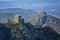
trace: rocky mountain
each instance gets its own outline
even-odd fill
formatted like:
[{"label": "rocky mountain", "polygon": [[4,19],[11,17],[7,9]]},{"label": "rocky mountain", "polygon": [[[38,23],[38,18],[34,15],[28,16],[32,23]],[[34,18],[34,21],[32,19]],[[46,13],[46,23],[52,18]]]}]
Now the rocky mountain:
[{"label": "rocky mountain", "polygon": [[[58,34],[54,29],[51,28],[51,27],[54,27],[52,26],[50,27],[50,26],[47,25],[48,26],[42,27],[42,26],[37,26],[37,27],[41,27],[41,28],[35,28],[34,25],[31,24],[31,23],[25,23],[24,20],[23,21],[22,20],[19,22],[19,24],[10,23],[10,24],[0,24],[0,40],[60,40],[60,34]],[[47,18],[46,18],[47,16],[44,16],[42,17],[42,24],[41,25],[44,25],[46,22]],[[38,24],[39,24],[39,21],[38,21]],[[46,13],[44,13],[46,15]],[[40,19],[39,19],[40,20]]]},{"label": "rocky mountain", "polygon": [[[11,25],[9,23],[10,26],[7,27],[11,27],[12,26],[11,30],[10,28],[13,38],[13,40],[60,40],[60,35],[58,33],[48,26],[47,26],[43,28],[35,28],[34,25],[33,25],[30,23],[26,23],[22,21],[21,22],[23,23]],[[41,25],[40,27],[42,27]],[[38,26],[37,25],[37,27],[38,27]]]},{"label": "rocky mountain", "polygon": [[[45,17],[46,18],[45,14],[46,15],[48,15],[44,12],[40,12],[42,13],[38,13],[36,14],[32,17],[27,20],[27,22],[30,22],[34,25],[38,24],[41,25],[39,23],[43,21],[46,21]],[[40,21],[40,19],[41,19],[41,20]]]},{"label": "rocky mountain", "polygon": [[37,25],[44,25],[44,24],[49,26],[60,34],[60,19],[53,16],[49,15],[45,12],[40,12],[42,13],[36,13],[38,14],[27,20],[27,21],[32,23],[30,24]]},{"label": "rocky mountain", "polygon": [[[38,13],[32,17],[26,20],[28,21],[24,22],[26,21],[20,21],[20,23],[18,24],[12,24],[14,23],[6,24],[0,24],[0,40],[60,40],[60,25],[59,27],[60,23],[60,19],[57,18],[53,16],[49,15],[45,12],[40,12],[42,13]],[[31,16],[35,13],[37,12],[35,12],[30,10],[26,10],[18,8],[11,8],[7,9],[1,9],[0,12],[1,16],[0,14],[1,18],[3,15],[5,19],[7,17],[10,18],[14,15],[16,14],[20,14],[23,15],[25,18]],[[36,24],[36,29],[35,27]],[[31,13],[31,14],[30,15],[30,13]],[[26,16],[24,16],[24,15],[25,15]],[[30,22],[31,22],[31,23],[30,24]],[[5,17],[5,16],[6,16],[6,17]]]},{"label": "rocky mountain", "polygon": [[[10,25],[10,24],[8,24],[9,25],[8,28],[10,28],[13,38],[13,40],[47,40],[47,38],[44,37],[44,35],[41,33],[37,29],[34,28],[34,26],[31,24],[30,23],[25,23],[24,21],[21,21],[22,23],[19,23],[19,24],[14,24],[13,26],[12,24]],[[11,27],[11,28],[10,28]],[[43,38],[42,38],[43,37]]]}]

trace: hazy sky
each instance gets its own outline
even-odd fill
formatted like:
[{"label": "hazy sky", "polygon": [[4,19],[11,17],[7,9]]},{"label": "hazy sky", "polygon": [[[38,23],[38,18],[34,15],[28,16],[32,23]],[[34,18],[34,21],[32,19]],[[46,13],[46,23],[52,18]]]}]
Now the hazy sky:
[{"label": "hazy sky", "polygon": [[50,13],[51,14],[52,14],[56,15],[60,17],[60,0],[0,0],[0,8],[18,8],[31,9],[37,11],[44,10]]}]

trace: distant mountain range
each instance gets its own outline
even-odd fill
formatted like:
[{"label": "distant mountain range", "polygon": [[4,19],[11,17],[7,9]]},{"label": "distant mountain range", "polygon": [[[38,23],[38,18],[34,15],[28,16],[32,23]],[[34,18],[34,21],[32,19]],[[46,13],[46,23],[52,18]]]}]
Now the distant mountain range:
[{"label": "distant mountain range", "polygon": [[[28,16],[34,14],[32,13],[37,13],[35,11],[28,9],[16,8],[8,8],[6,9],[0,9],[0,16],[3,15],[7,16],[8,15],[12,16],[13,15],[15,14],[26,15]],[[2,13],[3,13],[3,14],[2,15]]]},{"label": "distant mountain range", "polygon": [[0,19],[4,21],[6,20],[4,19],[8,19],[11,18],[9,19],[13,18],[14,15],[19,15],[17,14],[24,16],[22,17],[26,19],[29,18],[31,16],[33,16],[36,12],[32,10],[28,9],[16,8],[8,8],[6,9],[0,9]]}]

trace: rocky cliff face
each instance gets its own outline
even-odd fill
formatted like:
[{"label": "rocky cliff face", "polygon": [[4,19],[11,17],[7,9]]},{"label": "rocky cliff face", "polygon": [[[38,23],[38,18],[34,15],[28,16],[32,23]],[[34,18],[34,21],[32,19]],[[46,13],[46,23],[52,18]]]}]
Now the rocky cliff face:
[{"label": "rocky cliff face", "polygon": [[39,13],[33,17],[28,20],[29,22],[30,20],[31,24],[36,25],[44,25],[44,24],[49,26],[59,33],[60,34],[59,30],[60,32],[60,19],[50,15],[46,14],[46,12],[42,12],[40,13]]},{"label": "rocky cliff face", "polygon": [[29,22],[31,22],[31,24],[35,25],[39,24],[40,25],[46,22],[47,18],[47,14],[44,12],[40,12],[42,13],[38,13],[32,17],[27,20]]},{"label": "rocky cliff face", "polygon": [[60,19],[57,18],[50,15],[49,14],[47,20],[45,24],[49,25],[50,27],[60,34]]}]

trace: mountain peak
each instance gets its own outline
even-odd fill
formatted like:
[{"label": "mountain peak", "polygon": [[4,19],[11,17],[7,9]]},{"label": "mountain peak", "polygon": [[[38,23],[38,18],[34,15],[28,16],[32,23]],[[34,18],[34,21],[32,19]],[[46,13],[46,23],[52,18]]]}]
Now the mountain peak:
[{"label": "mountain peak", "polygon": [[44,14],[42,15],[46,15],[48,14],[44,11],[38,12],[39,15]]}]

